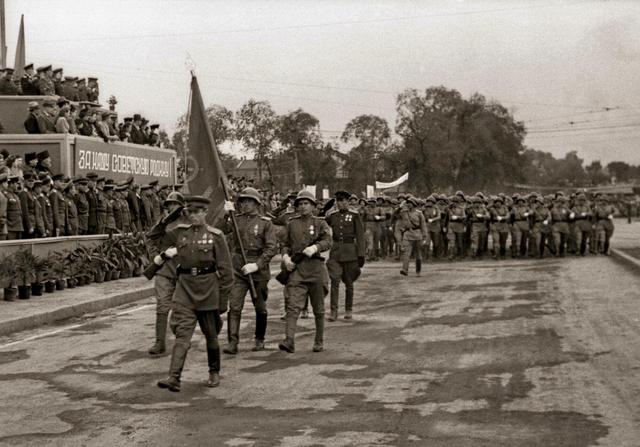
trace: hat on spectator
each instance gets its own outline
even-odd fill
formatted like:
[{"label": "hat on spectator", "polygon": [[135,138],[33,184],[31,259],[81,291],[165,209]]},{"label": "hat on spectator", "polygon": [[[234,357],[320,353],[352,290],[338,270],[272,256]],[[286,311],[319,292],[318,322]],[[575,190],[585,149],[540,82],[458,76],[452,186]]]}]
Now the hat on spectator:
[{"label": "hat on spectator", "polygon": [[134,177],[131,175],[130,175],[125,182],[126,185],[130,185],[134,181]]},{"label": "hat on spectator", "polygon": [[30,70],[34,68],[34,64],[32,63],[30,63],[26,65],[22,68],[25,70]]},{"label": "hat on spectator", "polygon": [[150,184],[148,185],[153,186],[157,186],[159,182],[157,181],[159,180],[154,180],[148,183]]},{"label": "hat on spectator", "polygon": [[133,117],[133,121],[138,121],[142,120],[142,118],[140,114],[134,114]]},{"label": "hat on spectator", "polygon": [[8,182],[9,184],[14,183],[18,183],[20,181],[20,177],[18,176],[9,176],[8,178]]},{"label": "hat on spectator", "polygon": [[150,125],[151,130],[152,129],[156,129],[159,128],[159,124],[154,124]]},{"label": "hat on spectator", "polygon": [[62,188],[63,192],[65,192],[69,191],[72,186],[73,186],[73,182],[72,181],[68,181],[70,182],[65,183]]},{"label": "hat on spectator", "polygon": [[207,198],[202,196],[197,196],[193,195],[185,197],[185,201],[188,208],[197,209],[206,209],[211,201]]},{"label": "hat on spectator", "polygon": [[40,162],[41,161],[51,157],[48,151],[46,150],[42,151],[37,154],[37,158]]},{"label": "hat on spectator", "polygon": [[349,198],[349,200],[358,200],[358,198],[356,194],[351,194]]},{"label": "hat on spectator", "polygon": [[119,183],[115,185],[115,191],[123,191],[127,189],[127,184],[122,182]]},{"label": "hat on spectator", "polygon": [[30,161],[38,159],[36,157],[36,153],[34,152],[28,152],[30,153],[25,153],[24,158],[26,164],[27,162],[27,165]]},{"label": "hat on spectator", "polygon": [[30,172],[27,172],[23,174],[23,179],[26,181],[30,181],[35,180],[36,177],[34,173]]},{"label": "hat on spectator", "polygon": [[94,172],[90,172],[86,174],[86,178],[92,180],[94,180],[98,178],[98,174]]},{"label": "hat on spectator", "polygon": [[115,180],[110,178],[105,180],[105,184],[108,185],[115,184]]},{"label": "hat on spectator", "polygon": [[58,98],[57,103],[58,107],[62,107],[65,105],[69,104],[69,102],[64,96],[60,96],[62,97]]},{"label": "hat on spectator", "polygon": [[106,178],[105,180],[105,177],[99,177],[96,179],[96,183],[105,182]]},{"label": "hat on spectator", "polygon": [[2,149],[1,151],[0,149],[0,155],[2,155],[4,159],[8,158],[9,154],[9,153],[6,149]]},{"label": "hat on spectator", "polygon": [[83,177],[80,177],[76,179],[72,182],[83,185],[87,185],[88,181],[89,180]]},{"label": "hat on spectator", "polygon": [[86,83],[86,79],[84,78],[79,78],[81,79],[77,79],[77,81],[79,84],[83,84]]},{"label": "hat on spectator", "polygon": [[172,185],[168,184],[166,184],[162,185],[159,189],[161,191],[166,189],[170,187]]},{"label": "hat on spectator", "polygon": [[114,184],[105,184],[103,190],[104,191],[110,191],[114,190],[115,186]]},{"label": "hat on spectator", "polygon": [[103,111],[102,114],[101,113],[103,119],[106,118],[107,118],[111,115],[113,114],[109,111]]},{"label": "hat on spectator", "polygon": [[42,185],[48,185],[52,183],[52,181],[50,177],[48,176],[46,176],[41,179]]},{"label": "hat on spectator", "polygon": [[36,69],[36,70],[38,73],[43,72],[48,70],[51,66],[41,66]]},{"label": "hat on spectator", "polygon": [[93,77],[88,77],[88,81],[97,81],[98,79],[99,78]]},{"label": "hat on spectator", "polygon": [[63,72],[63,68],[57,68],[53,70],[53,73],[59,73]]},{"label": "hat on spectator", "polygon": [[30,111],[36,109],[38,109],[40,107],[38,103],[35,101],[31,101],[29,102],[28,103],[28,110]]},{"label": "hat on spectator", "polygon": [[6,183],[8,180],[8,173],[2,173],[4,174],[0,174],[0,183]]},{"label": "hat on spectator", "polygon": [[74,77],[70,76],[64,76],[63,82],[64,81],[74,81],[75,79]]},{"label": "hat on spectator", "polygon": [[148,124],[149,122],[146,118],[142,117],[142,125]]},{"label": "hat on spectator", "polygon": [[147,190],[153,187],[151,186],[153,185],[148,184],[146,185],[141,185],[140,188],[141,191]]},{"label": "hat on spectator", "polygon": [[59,173],[52,176],[52,180],[56,181],[59,180],[63,180],[65,176],[63,173]]},{"label": "hat on spectator", "polygon": [[43,107],[52,107],[56,105],[56,101],[53,99],[44,99],[42,103]]},{"label": "hat on spectator", "polygon": [[13,73],[14,71],[14,69],[9,67],[7,67],[2,70],[3,71],[7,73]]},{"label": "hat on spectator", "polygon": [[352,196],[351,195],[349,192],[342,190],[338,190],[340,191],[336,191],[334,195],[335,195],[336,200],[343,200],[348,199]]},{"label": "hat on spectator", "polygon": [[43,182],[41,180],[35,179],[33,182],[33,186],[34,188],[37,187],[42,186]]},{"label": "hat on spectator", "polygon": [[133,121],[133,118],[131,117],[125,117],[123,121],[125,122],[123,123],[128,123]]}]

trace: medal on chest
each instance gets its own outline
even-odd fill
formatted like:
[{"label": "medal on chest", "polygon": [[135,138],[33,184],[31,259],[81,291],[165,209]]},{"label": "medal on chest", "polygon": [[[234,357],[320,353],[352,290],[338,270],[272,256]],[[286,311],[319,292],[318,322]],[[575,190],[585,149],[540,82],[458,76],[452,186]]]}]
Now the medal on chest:
[{"label": "medal on chest", "polygon": [[254,236],[258,236],[259,230],[259,226],[257,223],[254,227]]},{"label": "medal on chest", "polygon": [[309,226],[309,235],[313,236],[315,233],[314,225],[313,224]]},{"label": "medal on chest", "polygon": [[351,222],[352,220],[352,216],[351,214],[347,214],[345,217],[345,221],[347,222]]}]

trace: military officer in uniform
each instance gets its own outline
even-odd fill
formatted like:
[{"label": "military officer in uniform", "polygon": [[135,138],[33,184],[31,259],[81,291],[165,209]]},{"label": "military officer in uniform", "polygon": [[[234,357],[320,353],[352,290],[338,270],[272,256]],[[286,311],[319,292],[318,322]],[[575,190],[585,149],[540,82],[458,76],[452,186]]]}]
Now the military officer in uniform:
[{"label": "military officer in uniform", "polygon": [[33,189],[35,178],[34,173],[28,172],[23,175],[24,185],[22,191],[18,192],[18,197],[19,195],[21,205],[24,231],[22,237],[24,239],[34,238],[39,236],[36,232],[36,214],[39,209],[36,204],[38,203],[33,193]]},{"label": "military officer in uniform", "polygon": [[493,250],[493,258],[497,260],[499,255],[501,259],[504,259],[506,255],[507,240],[509,233],[509,229],[508,225],[509,221],[509,210],[504,203],[504,198],[501,196],[497,196],[493,198],[493,204],[489,210],[490,216],[490,228],[492,236]]},{"label": "military officer in uniform", "polygon": [[159,265],[163,262],[163,258],[176,258],[177,283],[172,302],[171,326],[176,338],[171,357],[169,377],[158,382],[158,387],[180,392],[180,377],[196,324],[200,326],[206,340],[209,374],[207,386],[214,387],[219,386],[220,351],[217,337],[219,314],[227,309],[225,300],[233,284],[234,276],[228,247],[222,231],[206,224],[206,217],[209,199],[197,195],[185,198],[187,207],[185,213],[190,223],[176,225],[174,230],[167,230],[167,222],[160,220],[148,234],[149,240],[169,248],[154,258],[154,262]]},{"label": "military officer in uniform", "polygon": [[62,181],[65,175],[60,173],[52,176],[53,184],[48,198],[51,204],[53,215],[53,220],[52,237],[65,236],[66,220],[66,203],[62,195],[61,188],[62,190]]},{"label": "military officer in uniform", "polygon": [[43,220],[45,232],[44,233],[44,237],[53,237],[54,226],[53,219],[53,209],[50,202],[49,198],[49,194],[52,187],[51,180],[49,176],[45,176],[41,181],[40,193],[37,198],[40,203],[42,210]]},{"label": "military officer in uniform", "polygon": [[[258,210],[262,203],[262,198],[259,192],[253,188],[244,188],[237,197],[241,213],[236,215],[236,221],[246,257],[246,263],[242,256],[239,242],[232,226],[228,224],[225,230],[231,249],[235,280],[230,296],[228,319],[228,343],[222,351],[228,354],[237,354],[238,350],[240,322],[246,296],[250,286],[248,275],[251,275],[255,288],[256,296],[251,296],[256,315],[255,344],[253,351],[259,351],[264,350],[268,316],[266,303],[268,296],[268,289],[267,284],[270,278],[270,271],[269,264],[277,249],[276,230],[270,219],[259,214]],[[233,211],[233,202],[227,202],[224,208]]]},{"label": "military officer in uniform", "polygon": [[482,257],[483,250],[485,241],[487,237],[487,228],[486,223],[490,218],[489,212],[486,209],[480,196],[476,195],[470,198],[471,205],[467,210],[467,219],[471,226],[471,255],[474,259]]},{"label": "military officer in uniform", "polygon": [[557,256],[564,257],[565,255],[567,240],[568,240],[569,228],[568,221],[570,212],[567,205],[567,198],[560,192],[556,197],[555,201],[551,210],[552,231],[556,253]]},{"label": "military officer in uniform", "polygon": [[7,191],[8,173],[0,174],[0,241],[7,240],[7,205],[8,207]]},{"label": "military officer in uniform", "polygon": [[422,253],[422,247],[428,239],[428,232],[424,216],[418,208],[418,202],[416,198],[412,197],[408,197],[399,215],[400,220],[401,242],[401,257],[402,267],[400,273],[404,276],[408,276],[410,255],[415,254],[416,273],[418,277],[421,273]]},{"label": "military officer in uniform", "polygon": [[[160,355],[166,352],[166,332],[169,315],[172,304],[172,298],[175,291],[177,278],[176,269],[177,266],[175,258],[165,260],[161,267],[156,273],[154,277],[154,287],[156,295],[156,303],[155,344],[147,351],[151,356]],[[167,216],[176,216],[185,205],[185,201],[183,195],[178,192],[172,192],[162,205],[167,209],[167,213],[164,217],[168,230],[172,230],[180,224],[189,222],[181,215],[175,220]],[[152,249],[161,254],[169,247],[152,245]]]},{"label": "military officer in uniform", "polygon": [[96,187],[95,191],[96,203],[96,234],[105,234],[106,230],[107,222],[107,198],[104,192],[105,181],[105,177],[100,177],[96,179]]},{"label": "military officer in uniform", "polygon": [[65,234],[73,236],[78,234],[79,221],[77,207],[76,208],[74,197],[76,193],[73,182],[69,180],[63,187],[63,199],[66,203],[66,230]]},{"label": "military officer in uniform", "polygon": [[596,243],[595,245],[597,252],[605,255],[609,255],[609,250],[610,240],[614,232],[613,215],[615,214],[616,210],[614,206],[610,204],[608,199],[605,195],[601,195],[596,202],[596,206],[594,208],[594,219],[596,223]]},{"label": "military officer in uniform", "polygon": [[365,264],[365,251],[364,228],[362,220],[358,212],[349,208],[350,193],[338,190],[335,194],[337,210],[327,215],[325,219],[332,231],[333,243],[327,264],[331,284],[330,295],[330,312],[329,321],[334,321],[338,318],[339,290],[341,280],[345,285],[345,319],[351,319],[353,310],[354,282],[360,275],[360,270]]},{"label": "military officer in uniform", "polygon": [[571,210],[570,219],[574,221],[575,241],[576,247],[579,251],[580,255],[584,256],[586,252],[587,243],[589,240],[592,229],[593,221],[592,223],[593,217],[592,208],[586,199],[586,195],[583,193],[579,193],[576,198],[576,203]]},{"label": "military officer in uniform", "polygon": [[87,191],[88,179],[80,177],[74,180],[76,193],[73,198],[77,211],[78,217],[78,235],[84,235],[88,234],[89,204],[86,193]]},{"label": "military officer in uniform", "polygon": [[96,180],[98,179],[98,175],[94,172],[90,172],[86,174],[87,182],[87,188],[85,194],[87,200],[88,206],[87,234],[97,234],[97,205],[98,203],[96,187]]},{"label": "military officer in uniform", "polygon": [[[324,219],[314,216],[313,212],[316,206],[316,198],[309,192],[304,190],[299,192],[294,202],[298,214],[289,220],[283,238],[283,262],[287,271],[291,272],[287,283],[285,287],[286,311],[285,321],[286,325],[286,339],[278,345],[281,350],[291,353],[295,352],[295,336],[297,321],[308,295],[314,312],[316,330],[313,351],[320,352],[324,350],[323,342],[324,324],[324,298],[328,291],[328,273],[323,259],[318,253],[331,249],[332,243],[331,230]],[[293,258],[303,257],[298,263],[294,263]]]},{"label": "military officer in uniform", "polygon": [[6,220],[7,228],[7,240],[16,240],[21,238],[22,233],[24,230],[21,203],[20,205],[20,200],[17,194],[20,183],[20,177],[16,176],[10,176],[8,179],[8,188],[4,193],[7,199],[7,205],[6,212],[7,216]]}]

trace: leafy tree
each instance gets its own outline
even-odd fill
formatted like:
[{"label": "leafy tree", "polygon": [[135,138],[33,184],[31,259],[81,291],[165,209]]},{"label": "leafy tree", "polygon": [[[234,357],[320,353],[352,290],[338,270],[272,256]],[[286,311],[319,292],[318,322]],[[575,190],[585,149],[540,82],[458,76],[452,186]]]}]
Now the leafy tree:
[{"label": "leafy tree", "polygon": [[263,175],[263,167],[265,164],[268,170],[272,187],[273,187],[273,175],[269,161],[273,154],[273,146],[277,138],[280,119],[278,117],[268,101],[258,101],[252,98],[248,102],[244,104],[240,110],[236,112],[236,129],[235,134],[237,139],[242,142],[244,146],[244,150],[251,152],[258,165],[259,182],[262,183]]},{"label": "leafy tree", "polygon": [[629,181],[632,173],[632,166],[625,162],[619,161],[615,161],[610,163],[606,166],[606,170],[610,173],[611,176],[615,177],[617,182],[625,182]]},{"label": "leafy tree", "polygon": [[[205,109],[210,128],[215,142],[218,146],[227,141],[232,141],[234,138],[234,120],[233,113],[225,107],[220,105],[213,104]],[[188,141],[188,115],[186,113],[178,119],[176,126],[176,130],[171,139],[171,145],[182,159],[184,157]]]},{"label": "leafy tree", "polygon": [[608,179],[608,175],[604,171],[603,167],[600,161],[596,160],[589,165],[585,167],[588,183],[593,186],[601,184],[606,183]]},{"label": "leafy tree", "polygon": [[[319,120],[315,117],[299,108],[281,117],[277,137],[287,153],[294,161],[294,183],[296,187],[300,185],[300,165],[309,166],[309,160],[319,161],[318,158],[324,155],[317,153],[322,147],[321,137],[318,131]],[[304,183],[313,184],[308,181],[310,177],[316,176],[307,170],[304,175],[305,179]]]}]

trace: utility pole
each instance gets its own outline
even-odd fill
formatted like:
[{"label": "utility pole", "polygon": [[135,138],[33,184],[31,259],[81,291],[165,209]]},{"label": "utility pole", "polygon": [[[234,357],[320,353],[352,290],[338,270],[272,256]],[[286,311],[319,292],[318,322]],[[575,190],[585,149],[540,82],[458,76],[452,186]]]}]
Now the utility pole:
[{"label": "utility pole", "polygon": [[0,68],[6,68],[7,49],[6,42],[5,12],[5,4],[4,0],[0,0],[0,52],[1,50],[0,59]]}]

